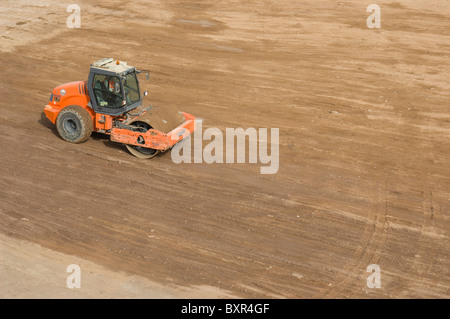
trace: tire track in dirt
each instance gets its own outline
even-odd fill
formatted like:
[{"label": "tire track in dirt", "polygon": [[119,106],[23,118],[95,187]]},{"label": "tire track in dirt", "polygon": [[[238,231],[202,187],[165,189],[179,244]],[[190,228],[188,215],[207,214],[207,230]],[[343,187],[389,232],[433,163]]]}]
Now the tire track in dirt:
[{"label": "tire track in dirt", "polygon": [[321,292],[320,296],[326,298],[336,298],[344,296],[352,298],[356,293],[357,287],[364,287],[366,283],[365,277],[369,274],[365,273],[367,266],[374,264],[379,264],[382,256],[382,252],[387,240],[387,215],[388,205],[386,197],[386,184],[382,187],[377,185],[376,189],[377,197],[372,199],[368,212],[366,224],[359,243],[350,261],[339,273],[330,287]]},{"label": "tire track in dirt", "polygon": [[[427,261],[439,258],[445,248],[445,243],[449,243],[447,237],[437,233],[435,227],[436,223],[442,222],[442,214],[440,206],[434,199],[433,188],[425,177],[424,180],[423,190],[421,191],[422,199],[422,209],[423,217],[420,226],[420,234],[417,243],[417,252],[415,253],[413,261],[410,266],[411,272],[409,279],[404,283],[412,293],[425,295],[430,298],[434,298],[435,294],[445,291],[445,286],[443,282],[436,283],[432,283],[429,279],[433,274],[434,263],[427,263]],[[441,279],[446,279],[444,274]],[[440,248],[441,244],[444,247]],[[435,255],[438,251],[438,256]]]}]

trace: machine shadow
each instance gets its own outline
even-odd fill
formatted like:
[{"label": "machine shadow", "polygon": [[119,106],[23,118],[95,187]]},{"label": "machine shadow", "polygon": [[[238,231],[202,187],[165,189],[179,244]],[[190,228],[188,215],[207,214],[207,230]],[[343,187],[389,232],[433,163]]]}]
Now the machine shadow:
[{"label": "machine shadow", "polygon": [[[110,141],[109,136],[101,133],[96,132],[92,132],[91,138],[95,140],[100,141],[107,147],[113,149],[118,152],[119,151],[121,151],[125,153],[131,157],[129,158],[131,158],[138,161],[147,161],[150,159],[144,159],[138,158],[134,156],[129,152],[124,144],[114,142]],[[158,153],[153,159],[153,160],[161,157],[164,156],[164,153]]]},{"label": "machine shadow", "polygon": [[[124,145],[110,141],[109,136],[101,133],[93,132],[92,133],[91,138],[94,140],[101,141],[106,147],[111,148],[117,150],[121,150],[125,152],[127,152],[127,151]],[[60,139],[62,139],[61,138],[57,130],[55,125],[47,118],[44,112],[41,112],[41,116],[39,120],[37,122],[44,127],[50,130],[54,135]]]},{"label": "machine shadow", "polygon": [[127,152],[125,146],[119,143],[113,142],[110,139],[108,135],[101,133],[96,132],[92,132],[91,138],[94,140],[99,141],[100,141],[107,147],[112,149],[119,150],[126,152]]},{"label": "machine shadow", "polygon": [[[126,153],[129,153],[127,149],[124,144],[113,142],[111,141],[108,135],[96,132],[92,132],[91,137],[94,140],[102,142],[105,146],[116,151],[122,151]],[[57,130],[55,125],[47,118],[44,112],[41,112],[41,117],[37,122],[44,127],[50,130],[56,137],[61,138]],[[162,153],[160,153],[155,156],[155,158],[159,158],[165,155]],[[130,155],[131,157],[135,157],[131,154]]]}]

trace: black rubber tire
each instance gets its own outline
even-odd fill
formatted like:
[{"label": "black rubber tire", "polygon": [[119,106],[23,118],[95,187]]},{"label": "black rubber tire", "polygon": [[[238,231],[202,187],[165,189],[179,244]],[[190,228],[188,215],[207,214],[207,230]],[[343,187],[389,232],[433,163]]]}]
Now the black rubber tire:
[{"label": "black rubber tire", "polygon": [[62,139],[68,142],[75,143],[83,143],[89,138],[92,133],[93,128],[93,124],[91,116],[88,111],[79,106],[75,105],[71,105],[64,108],[59,114],[56,121],[56,127],[58,132]]}]

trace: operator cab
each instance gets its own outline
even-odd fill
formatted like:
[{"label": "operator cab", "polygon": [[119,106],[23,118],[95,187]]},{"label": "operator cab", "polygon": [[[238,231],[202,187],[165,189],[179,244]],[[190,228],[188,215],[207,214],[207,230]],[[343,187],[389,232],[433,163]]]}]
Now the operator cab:
[{"label": "operator cab", "polygon": [[95,62],[91,66],[87,84],[90,98],[90,105],[96,113],[106,114],[108,115],[117,116],[138,107],[142,104],[142,97],[140,93],[139,82],[136,75],[142,72],[124,62],[116,60],[110,58],[106,58]]}]

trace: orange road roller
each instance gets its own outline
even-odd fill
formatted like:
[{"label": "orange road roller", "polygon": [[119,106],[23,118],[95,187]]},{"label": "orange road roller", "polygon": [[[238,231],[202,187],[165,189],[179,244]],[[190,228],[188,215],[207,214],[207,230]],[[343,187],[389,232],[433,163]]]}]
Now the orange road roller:
[{"label": "orange road roller", "polygon": [[61,85],[53,89],[49,102],[44,109],[46,116],[56,127],[59,134],[63,140],[73,143],[81,143],[86,141],[93,131],[109,135],[111,141],[123,143],[132,154],[140,158],[152,158],[160,152],[165,152],[192,133],[195,129],[195,117],[190,114],[173,109],[160,107],[144,106],[143,99],[147,92],[142,92],[139,85],[138,74],[145,73],[149,80],[149,71],[143,71],[129,65],[125,62],[109,58],[105,58],[95,62],[91,65],[87,81],[78,81]]}]

